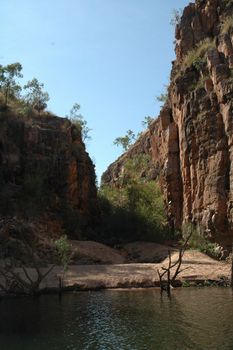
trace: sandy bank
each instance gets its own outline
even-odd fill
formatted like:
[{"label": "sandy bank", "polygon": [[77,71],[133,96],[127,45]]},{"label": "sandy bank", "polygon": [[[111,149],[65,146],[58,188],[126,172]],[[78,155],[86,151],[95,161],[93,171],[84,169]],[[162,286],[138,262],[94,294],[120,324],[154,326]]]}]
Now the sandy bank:
[{"label": "sandy bank", "polygon": [[[102,265],[72,265],[65,274],[63,280],[63,285],[65,289],[76,290],[86,290],[141,287],[153,287],[158,286],[159,281],[157,271],[163,266],[167,266],[167,257],[163,262],[158,264],[150,263],[141,263]],[[209,280],[222,282],[229,279],[230,273],[230,263],[216,261],[202,253],[194,251],[188,251],[184,254],[182,269],[186,269],[179,276],[179,280],[180,284],[185,281],[204,284],[202,283]],[[59,276],[63,275],[61,267],[56,266],[41,284],[41,289],[52,290],[56,290],[59,286]],[[35,278],[35,270],[29,267],[27,270],[32,279]],[[175,259],[178,253],[174,251],[172,259]],[[22,277],[24,276],[23,272],[19,270]]]}]

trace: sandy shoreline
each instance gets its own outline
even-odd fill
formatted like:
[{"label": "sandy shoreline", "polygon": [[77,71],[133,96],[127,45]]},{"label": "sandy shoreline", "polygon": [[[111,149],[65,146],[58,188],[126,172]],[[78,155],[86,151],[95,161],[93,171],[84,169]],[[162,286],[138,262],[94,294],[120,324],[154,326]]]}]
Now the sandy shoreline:
[{"label": "sandy shoreline", "polygon": [[[153,263],[110,264],[103,265],[74,265],[70,266],[67,272],[63,275],[62,268],[57,265],[43,281],[40,286],[41,292],[55,292],[59,291],[59,276],[63,277],[63,290],[78,291],[125,288],[151,288],[159,286],[159,280],[157,270],[163,266],[167,266],[167,258],[161,263],[157,264]],[[225,285],[230,276],[230,264],[225,262],[217,261],[209,257],[202,253],[195,251],[186,251],[183,260],[182,269],[186,269],[179,276],[176,284],[181,286],[184,282],[189,285],[207,285],[212,281],[219,285]],[[35,279],[36,273],[33,268],[28,268],[27,271],[31,278]],[[18,270],[21,277],[25,278],[24,272]],[[177,257],[177,253],[173,253],[173,259]],[[47,269],[40,269],[44,272]]]}]

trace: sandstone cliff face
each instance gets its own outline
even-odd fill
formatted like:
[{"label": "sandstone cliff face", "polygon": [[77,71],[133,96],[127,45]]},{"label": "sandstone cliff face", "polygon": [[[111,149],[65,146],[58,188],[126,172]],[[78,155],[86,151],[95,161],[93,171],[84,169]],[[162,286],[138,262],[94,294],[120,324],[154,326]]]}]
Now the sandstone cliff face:
[{"label": "sandstone cliff face", "polygon": [[144,152],[150,155],[154,166],[158,171],[160,180],[164,195],[166,209],[170,223],[179,229],[184,223],[191,222],[200,226],[206,236],[226,248],[230,247],[233,235],[233,89],[233,2],[221,0],[197,0],[185,8],[179,24],[176,28],[176,59],[173,63],[171,75],[171,81],[168,91],[168,100],[158,118],[132,148],[109,168],[103,177],[103,182],[114,184],[123,170],[124,160],[138,152]]},{"label": "sandstone cliff face", "polygon": [[74,237],[80,237],[79,229],[90,226],[95,222],[98,211],[94,167],[82,141],[80,131],[66,119],[56,117],[50,115],[25,119],[19,117],[10,111],[0,112],[0,217],[8,216],[33,220],[43,219],[48,227],[52,220],[55,229],[58,222],[62,232],[66,232]]}]

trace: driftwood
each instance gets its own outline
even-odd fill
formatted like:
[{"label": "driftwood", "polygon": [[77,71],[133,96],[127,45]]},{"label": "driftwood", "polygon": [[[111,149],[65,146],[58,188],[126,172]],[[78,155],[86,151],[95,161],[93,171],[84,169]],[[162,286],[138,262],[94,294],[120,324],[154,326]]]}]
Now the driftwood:
[{"label": "driftwood", "polygon": [[174,262],[172,262],[171,253],[170,249],[168,252],[168,256],[169,260],[168,263],[168,267],[161,267],[162,273],[159,269],[157,270],[160,282],[161,293],[163,293],[163,291],[166,291],[168,295],[170,295],[170,291],[173,286],[176,279],[178,275],[182,272],[188,268],[181,269],[183,256],[187,248],[189,240],[192,234],[191,232],[190,234],[186,239],[183,245],[179,250],[179,252],[178,259]]}]

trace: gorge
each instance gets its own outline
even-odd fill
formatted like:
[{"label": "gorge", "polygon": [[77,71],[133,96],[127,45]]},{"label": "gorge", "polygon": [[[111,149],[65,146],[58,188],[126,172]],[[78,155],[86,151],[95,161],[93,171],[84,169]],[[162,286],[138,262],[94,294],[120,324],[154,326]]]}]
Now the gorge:
[{"label": "gorge", "polygon": [[[30,113],[25,112],[26,105],[24,98],[12,95],[7,106],[2,97],[0,116],[1,129],[0,134],[0,234],[1,242],[12,241],[2,256],[18,256],[20,236],[25,233],[32,241],[36,240],[37,252],[43,262],[50,263],[54,258],[51,252],[53,241],[65,235],[71,240],[102,242],[124,250],[127,243],[137,240],[150,240],[171,245],[179,243],[184,225],[191,224],[209,242],[216,244],[221,250],[220,256],[225,258],[231,252],[233,232],[232,223],[233,215],[232,180],[232,114],[233,78],[233,1],[206,0],[206,1],[197,0],[185,7],[182,16],[176,20],[175,45],[176,58],[172,65],[171,77],[167,92],[166,100],[157,119],[151,121],[147,130],[142,133],[134,144],[120,158],[110,165],[103,175],[101,187],[117,190],[120,194],[118,198],[123,204],[122,208],[116,208],[104,198],[97,195],[97,190],[94,166],[85,148],[80,127],[67,118],[60,118],[49,112],[38,110],[31,106]],[[138,254],[121,252],[118,261],[137,262]],[[129,170],[129,161],[139,161],[136,179]],[[125,225],[125,231],[131,231],[129,236],[126,232],[118,236],[119,224]],[[103,221],[115,210],[116,214],[113,221]],[[153,206],[159,211],[154,216]],[[5,81],[2,77],[2,95]],[[94,262],[104,262],[98,257]],[[125,186],[126,182],[131,183],[130,187]],[[74,246],[79,244],[73,241]]]},{"label": "gorge", "polygon": [[[143,122],[146,129],[135,137],[136,121],[136,116],[131,121],[131,112],[149,105],[145,97],[152,89],[149,82],[163,84],[159,73],[165,74],[162,62],[156,59],[170,57],[164,25],[168,22],[174,1],[140,1],[78,0],[51,2],[42,2],[6,0],[3,4],[2,19],[6,57],[1,56],[0,74],[0,350],[78,350],[233,349],[232,321],[233,255],[233,0],[214,0],[176,1],[175,5],[186,5],[183,11],[175,10],[171,20],[175,34],[175,55],[166,92],[158,97],[163,103],[156,119],[148,113]],[[89,151],[87,141],[90,129],[85,118],[95,114],[92,120],[101,132],[94,147],[99,147],[100,160]],[[56,103],[48,105],[49,97],[42,84],[35,78],[25,83],[20,62],[12,63],[16,59],[29,67],[25,79],[33,69],[47,84]],[[124,153],[117,159],[107,142],[121,123],[128,129],[126,137],[117,137],[112,144],[124,146]],[[99,182],[98,160],[110,163]],[[77,98],[81,101],[85,117],[80,113],[80,105],[76,101],[68,116],[64,110]],[[109,148],[112,157],[109,161],[104,148]],[[55,105],[58,112],[48,111]]]}]

